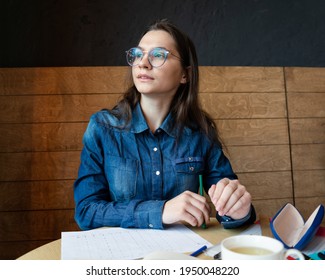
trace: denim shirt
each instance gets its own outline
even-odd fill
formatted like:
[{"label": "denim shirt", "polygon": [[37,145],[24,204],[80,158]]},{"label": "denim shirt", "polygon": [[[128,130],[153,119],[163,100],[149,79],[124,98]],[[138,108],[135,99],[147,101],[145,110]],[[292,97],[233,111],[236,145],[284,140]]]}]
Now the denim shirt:
[{"label": "denim shirt", "polygon": [[81,229],[90,229],[103,226],[111,226],[164,229],[162,221],[162,213],[165,202],[187,190],[197,193],[199,185],[199,174],[203,174],[205,191],[207,192],[210,186],[223,178],[236,179],[230,163],[219,146],[209,140],[205,134],[186,127],[178,139],[175,131],[172,127],[172,118],[169,114],[160,127],[153,134],[149,128],[138,103],[132,113],[132,120],[128,128],[119,128],[123,123],[106,110],[98,112],[92,116],[83,138],[83,149],[81,153],[81,162],[77,179],[74,184],[74,196],[76,205],[75,214],[75,219]]}]

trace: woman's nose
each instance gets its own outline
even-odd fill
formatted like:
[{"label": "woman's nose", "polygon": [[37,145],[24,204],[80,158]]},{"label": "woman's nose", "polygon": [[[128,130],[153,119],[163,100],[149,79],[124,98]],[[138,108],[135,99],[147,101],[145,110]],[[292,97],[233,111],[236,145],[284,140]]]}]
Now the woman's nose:
[{"label": "woman's nose", "polygon": [[148,68],[150,69],[152,67],[149,61],[149,57],[148,53],[144,53],[142,58],[138,66],[141,68]]}]

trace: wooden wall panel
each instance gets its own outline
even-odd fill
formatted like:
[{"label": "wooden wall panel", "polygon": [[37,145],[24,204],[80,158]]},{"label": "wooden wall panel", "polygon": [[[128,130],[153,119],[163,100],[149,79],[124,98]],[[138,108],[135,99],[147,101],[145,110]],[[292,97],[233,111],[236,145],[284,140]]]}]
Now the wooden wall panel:
[{"label": "wooden wall panel", "polygon": [[5,153],[1,155],[0,162],[0,181],[16,181],[43,180],[72,179],[76,178],[80,160],[80,151],[68,151],[66,152],[44,152],[22,153]]},{"label": "wooden wall panel", "polygon": [[292,198],[292,185],[291,174],[290,170],[288,171],[265,172],[237,173],[240,181],[246,186],[248,190],[251,194],[254,201],[259,200],[281,199],[286,198]]},{"label": "wooden wall panel", "polygon": [[287,119],[240,119],[230,120],[226,119],[224,120],[217,120],[216,123],[218,128],[220,132],[221,137],[227,146],[247,146],[268,145],[285,144],[289,144],[288,130],[287,125]]},{"label": "wooden wall panel", "polygon": [[0,152],[46,152],[72,150],[82,150],[82,138],[87,126],[87,122],[75,122],[73,123],[52,123],[14,124],[0,124]]},{"label": "wooden wall panel", "polygon": [[292,162],[293,170],[308,170],[321,169],[325,170],[325,144],[308,144],[304,145],[292,145]]},{"label": "wooden wall panel", "polygon": [[226,93],[231,92],[283,92],[284,90],[283,68],[279,67],[216,67],[212,66],[210,67],[200,67],[200,92],[222,92]]},{"label": "wooden wall panel", "polygon": [[325,203],[325,189],[324,185],[325,179],[325,174],[324,170],[306,170],[298,171],[294,170],[293,173],[294,182],[295,190],[295,196],[296,198],[319,197],[323,197],[323,203]]},{"label": "wooden wall panel", "polygon": [[73,190],[73,186],[74,180],[55,180],[53,181],[18,181],[0,182],[0,211],[26,211],[35,210],[58,209],[74,209]]},{"label": "wooden wall panel", "polygon": [[320,144],[325,143],[325,118],[299,118],[297,119],[289,119],[290,126],[291,142],[293,144]]},{"label": "wooden wall panel", "polygon": [[254,118],[280,118],[286,116],[285,97],[283,93],[205,93],[201,95],[201,101],[203,109],[207,111],[213,119],[231,119]]},{"label": "wooden wall panel", "polygon": [[290,118],[316,118],[325,117],[325,93],[316,93],[310,92],[306,93],[296,92],[288,92],[288,109]]},{"label": "wooden wall panel", "polygon": [[67,94],[106,93],[122,93],[126,88],[127,83],[125,82],[129,67],[42,67],[40,68],[4,68],[0,69],[0,85],[1,95],[44,95]]},{"label": "wooden wall panel", "polygon": [[2,123],[26,123],[49,122],[71,122],[88,121],[92,113],[105,108],[111,108],[119,97],[119,94],[93,94],[91,95],[48,95],[26,96],[0,96],[0,119]]},{"label": "wooden wall panel", "polygon": [[288,92],[320,92],[325,93],[325,68],[307,67],[309,68],[303,67],[285,67],[285,71],[286,87]]},{"label": "wooden wall panel", "polygon": [[291,170],[289,145],[268,145],[266,146],[234,146],[228,147],[231,162],[233,167],[236,172],[254,172],[277,171],[282,171]]},{"label": "wooden wall panel", "polygon": [[25,211],[3,212],[0,217],[0,224],[2,225],[0,228],[0,241],[15,241],[38,240],[51,240],[61,238],[61,231],[69,231],[78,229],[74,219],[74,208],[69,210],[53,210],[31,211]]},{"label": "wooden wall panel", "polygon": [[295,204],[291,196],[287,198],[274,200],[274,199],[267,200],[263,199],[264,200],[258,200],[254,201],[254,206],[256,210],[258,216],[262,214],[267,217],[273,217],[281,207],[282,207],[287,203]]}]

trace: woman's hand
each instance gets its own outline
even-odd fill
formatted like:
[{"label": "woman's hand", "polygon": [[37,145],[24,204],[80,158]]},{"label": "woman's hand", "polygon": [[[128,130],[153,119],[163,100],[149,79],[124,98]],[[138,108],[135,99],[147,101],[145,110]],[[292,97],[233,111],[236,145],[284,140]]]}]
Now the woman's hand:
[{"label": "woman's hand", "polygon": [[204,222],[207,223],[209,222],[210,212],[210,208],[207,202],[206,198],[200,195],[189,191],[185,191],[185,192],[166,202],[163,210],[162,217],[162,222],[165,224],[171,224],[180,222],[184,222],[188,223],[193,226],[201,226]]},{"label": "woman's hand", "polygon": [[221,216],[227,215],[234,219],[240,219],[245,217],[249,213],[251,205],[251,195],[246,190],[245,186],[241,185],[238,180],[232,180],[225,178],[216,183],[212,185],[208,191],[211,201],[214,205],[218,214]]}]

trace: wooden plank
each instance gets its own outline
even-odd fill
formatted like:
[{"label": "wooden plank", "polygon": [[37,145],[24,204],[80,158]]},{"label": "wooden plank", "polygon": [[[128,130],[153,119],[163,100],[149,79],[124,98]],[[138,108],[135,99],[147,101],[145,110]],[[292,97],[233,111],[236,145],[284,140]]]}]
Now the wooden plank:
[{"label": "wooden plank", "polygon": [[67,94],[112,93],[117,93],[124,92],[126,88],[126,78],[129,67],[125,66],[120,67],[46,67],[24,68],[0,68],[0,95],[29,95],[34,94],[38,95],[49,94]]},{"label": "wooden plank", "polygon": [[49,180],[63,180],[74,179],[76,178],[80,162],[80,151],[69,151],[65,152],[44,152],[22,153],[5,153],[0,156],[0,181],[18,181]]},{"label": "wooden plank", "polygon": [[287,94],[288,100],[288,106],[289,118],[325,118],[325,93],[307,93],[291,92]]},{"label": "wooden plank", "polygon": [[87,126],[88,122],[82,122],[80,123],[48,123],[26,124],[0,124],[0,152],[17,152],[50,151],[82,150],[82,138]]},{"label": "wooden plank", "polygon": [[199,68],[200,82],[200,92],[284,92],[284,88],[283,67],[227,67],[205,66]]},{"label": "wooden plank", "polygon": [[73,186],[74,180],[56,180],[54,181],[27,181],[13,182],[0,182],[0,211],[21,211],[55,209],[74,209]]},{"label": "wooden plank", "polygon": [[295,189],[295,197],[297,198],[318,197],[325,196],[325,189],[324,185],[325,179],[325,170],[307,170],[303,171],[293,171],[293,177]]},{"label": "wooden plank", "polygon": [[291,142],[293,144],[320,144],[325,143],[325,118],[313,118],[309,119],[289,119],[290,126]]},{"label": "wooden plank", "polygon": [[293,198],[293,189],[291,175],[291,171],[280,171],[278,172],[267,172],[253,173],[237,173],[238,176],[241,183],[245,186],[252,196],[254,200],[272,199],[287,198]]},{"label": "wooden plank", "polygon": [[266,145],[285,144],[289,144],[289,140],[287,123],[287,119],[237,119],[233,120],[217,120],[216,122],[221,136],[227,146],[255,145]]},{"label": "wooden plank", "polygon": [[266,146],[234,146],[228,147],[230,160],[234,169],[236,173],[253,172],[280,171],[286,171],[291,169],[290,158],[289,145],[270,145]]},{"label": "wooden plank", "polygon": [[70,231],[79,230],[74,220],[74,209],[70,210],[56,210],[32,211],[2,212],[0,216],[0,224],[2,225],[0,228],[0,241],[16,241],[39,240],[48,240],[61,238],[61,231]]},{"label": "wooden plank", "polygon": [[230,119],[253,118],[286,118],[285,94],[281,93],[277,93],[271,92],[273,93],[204,93],[200,94],[200,99],[203,109],[207,111],[213,119]]},{"label": "wooden plank", "polygon": [[42,240],[40,241],[28,241],[0,242],[0,260],[14,260],[30,251],[47,243],[51,241],[52,240]]},{"label": "wooden plank", "polygon": [[253,204],[255,208],[257,215],[262,215],[271,218],[287,203],[289,203],[293,204],[293,200],[290,198],[282,198],[284,199],[280,199],[260,200],[253,200]]},{"label": "wooden plank", "polygon": [[321,92],[325,93],[325,68],[309,67],[285,67],[284,70],[285,71],[286,87],[288,92]]},{"label": "wooden plank", "polygon": [[293,170],[315,170],[319,169],[321,170],[325,170],[325,144],[306,144],[304,145],[292,145],[291,150],[292,148],[292,160]]},{"label": "wooden plank", "polygon": [[92,114],[104,108],[110,108],[114,106],[119,96],[118,94],[92,94],[90,95],[46,95],[24,96],[0,96],[0,123],[27,123],[50,122],[73,122],[88,121]]}]

